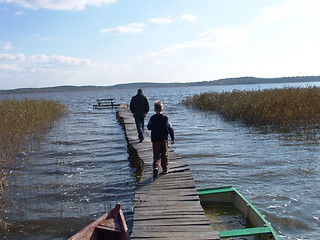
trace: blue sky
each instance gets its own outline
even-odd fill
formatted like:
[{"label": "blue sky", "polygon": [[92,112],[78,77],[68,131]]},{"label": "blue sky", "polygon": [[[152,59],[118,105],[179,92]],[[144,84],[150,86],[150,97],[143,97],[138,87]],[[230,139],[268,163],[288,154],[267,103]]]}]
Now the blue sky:
[{"label": "blue sky", "polygon": [[215,80],[224,78],[248,76],[261,77],[307,76],[320,75],[319,59],[320,55],[320,0],[314,0],[100,0],[0,0],[0,89],[10,89],[30,87],[43,87],[65,85],[94,85],[105,86],[123,83],[140,82],[189,82]]}]

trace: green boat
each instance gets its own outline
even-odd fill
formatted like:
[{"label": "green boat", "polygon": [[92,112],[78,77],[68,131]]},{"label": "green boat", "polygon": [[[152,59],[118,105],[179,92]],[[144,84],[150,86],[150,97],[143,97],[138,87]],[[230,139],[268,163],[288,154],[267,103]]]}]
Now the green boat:
[{"label": "green boat", "polygon": [[210,206],[214,208],[222,206],[223,204],[231,206],[238,211],[246,223],[245,225],[238,229],[235,229],[219,231],[219,235],[221,239],[226,239],[230,238],[234,239],[237,238],[246,239],[242,237],[248,237],[248,239],[262,240],[279,240],[279,238],[271,225],[261,213],[246,199],[232,186],[227,186],[225,187],[218,187],[198,190],[199,197],[202,205],[205,211],[208,206]]}]

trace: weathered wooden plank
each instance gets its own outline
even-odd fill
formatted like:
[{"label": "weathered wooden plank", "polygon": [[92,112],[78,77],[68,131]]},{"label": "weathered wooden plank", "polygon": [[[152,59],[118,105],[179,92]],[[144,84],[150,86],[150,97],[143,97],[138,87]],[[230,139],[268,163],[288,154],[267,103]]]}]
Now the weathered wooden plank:
[{"label": "weathered wooden plank", "polygon": [[[176,222],[183,222],[188,221],[193,219],[194,221],[199,220],[207,221],[207,218],[199,212],[198,214],[190,214],[190,216],[189,217],[186,213],[188,212],[182,212],[185,213],[180,215],[180,217],[178,212],[174,213],[163,213],[160,211],[156,212],[153,212],[153,216],[152,214],[138,213],[134,216],[134,220],[136,221],[155,220],[163,220],[164,218],[168,220],[168,221],[173,220]],[[163,221],[164,224],[168,222],[164,221]]]},{"label": "weathered wooden plank", "polygon": [[207,224],[200,224],[180,225],[163,225],[158,224],[154,225],[140,225],[135,227],[141,231],[156,232],[202,232],[208,228]]},{"label": "weathered wooden plank", "polygon": [[186,225],[192,223],[192,224],[197,223],[199,223],[207,225],[209,224],[207,219],[203,216],[193,215],[189,217],[184,216],[180,218],[177,214],[176,217],[172,217],[169,215],[160,215],[156,217],[149,216],[144,218],[144,216],[140,217],[136,217],[134,220],[135,228],[139,225],[159,225],[157,224],[166,225],[173,225],[171,224]]},{"label": "weathered wooden plank", "polygon": [[[173,186],[172,184],[172,188],[161,188],[161,186],[160,186],[156,188],[146,188],[140,189],[140,191],[135,194],[136,196],[143,197],[154,196],[158,195],[169,196],[174,196],[178,195],[180,196],[191,197],[189,196],[196,197],[199,201],[199,198],[196,192],[189,190],[194,190],[191,188],[185,188],[187,187],[181,188],[175,188],[174,184]],[[161,193],[158,192],[161,191]]]},{"label": "weathered wooden plank", "polygon": [[203,231],[191,232],[183,231],[177,232],[173,232],[159,231],[155,232],[141,231],[133,232],[130,238],[134,240],[135,239],[157,239],[157,240],[161,239],[188,240],[194,240],[201,239],[201,240],[205,239],[209,240],[210,239],[212,240],[219,239],[216,235],[212,234],[207,234],[207,232],[205,232],[205,229],[200,229]]},{"label": "weathered wooden plank", "polygon": [[[170,184],[166,184],[166,186],[165,187],[161,186],[158,185],[153,187],[149,187],[150,190],[153,189],[156,191],[158,191],[162,189],[168,189],[172,191],[177,191],[179,189],[189,189],[191,194],[191,191],[195,188],[194,183],[186,182],[185,184],[179,183],[176,184],[176,185],[172,183]],[[142,188],[139,190],[143,191],[149,188]]]},{"label": "weathered wooden plank", "polygon": [[[155,206],[148,202],[141,202],[143,201],[136,203],[135,211],[136,210],[143,211],[147,211],[147,208]],[[180,209],[182,211],[187,211],[187,209],[189,209],[193,208],[192,203],[183,202],[181,201],[180,203],[176,202],[176,203],[171,205],[171,206],[174,205],[181,204],[185,204],[185,207]],[[170,204],[164,202],[158,201],[158,205],[163,205],[163,207],[171,207]],[[200,207],[193,207],[196,208],[198,210],[199,210],[203,209],[199,206]],[[161,207],[159,207],[159,211],[163,208]],[[197,202],[193,203],[196,204],[196,203]]]},{"label": "weathered wooden plank", "polygon": [[198,212],[182,211],[171,212],[165,211],[158,211],[152,210],[154,211],[149,210],[148,212],[144,212],[140,211],[140,213],[135,214],[134,217],[136,220],[140,219],[140,220],[151,217],[158,218],[159,216],[162,217],[170,217],[170,219],[174,219],[178,218],[182,220],[182,221],[186,219],[196,219],[194,218],[201,219],[206,219],[206,218],[199,210]]},{"label": "weathered wooden plank", "polygon": [[[186,189],[178,189],[175,193],[181,196],[193,196],[198,198],[196,199],[199,199],[197,194],[196,193],[192,193]],[[152,189],[148,191],[147,190],[143,191],[139,191],[139,193],[136,193],[135,196],[142,198],[146,195],[150,195],[150,194],[154,195],[158,195],[159,193],[153,189]],[[163,189],[161,194],[167,196],[172,194],[172,192],[171,190]]]}]

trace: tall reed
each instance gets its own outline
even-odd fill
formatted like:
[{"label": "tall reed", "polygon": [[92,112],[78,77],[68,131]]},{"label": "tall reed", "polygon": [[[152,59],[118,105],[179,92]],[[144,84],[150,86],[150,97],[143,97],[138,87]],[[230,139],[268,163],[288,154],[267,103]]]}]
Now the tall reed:
[{"label": "tall reed", "polygon": [[42,135],[52,126],[52,122],[62,116],[66,113],[66,107],[59,103],[52,100],[46,100],[24,99],[22,100],[6,99],[0,101],[0,178],[0,226],[6,227],[6,224],[2,218],[3,213],[10,203],[5,197],[5,176],[6,168],[12,164],[17,160],[18,152],[27,151],[35,140],[40,139]]},{"label": "tall reed", "polygon": [[316,124],[320,123],[320,87],[309,87],[307,88],[293,88],[271,89],[252,91],[237,91],[217,93],[213,92],[209,93],[205,93],[189,97],[183,100],[183,104],[204,110],[216,111],[220,113],[225,117],[232,120],[242,120],[247,123],[253,123],[265,125],[279,125],[289,127],[299,124]]}]

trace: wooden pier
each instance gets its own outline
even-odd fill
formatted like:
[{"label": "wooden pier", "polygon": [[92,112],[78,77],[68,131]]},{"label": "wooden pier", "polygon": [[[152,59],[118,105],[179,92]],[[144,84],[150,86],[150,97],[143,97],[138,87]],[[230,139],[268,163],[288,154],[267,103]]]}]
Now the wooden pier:
[{"label": "wooden pier", "polygon": [[159,178],[153,180],[152,173],[152,164],[153,160],[152,149],[152,145],[149,137],[145,135],[145,140],[139,143],[134,119],[129,109],[121,106],[117,110],[117,115],[119,122],[123,125],[130,150],[134,153],[143,166],[143,174],[135,191],[133,227],[130,239],[184,239],[188,239],[192,240],[197,239],[219,239],[218,233],[213,230],[201,206],[193,177],[188,164],[177,154],[169,150],[169,174],[160,174]]}]

